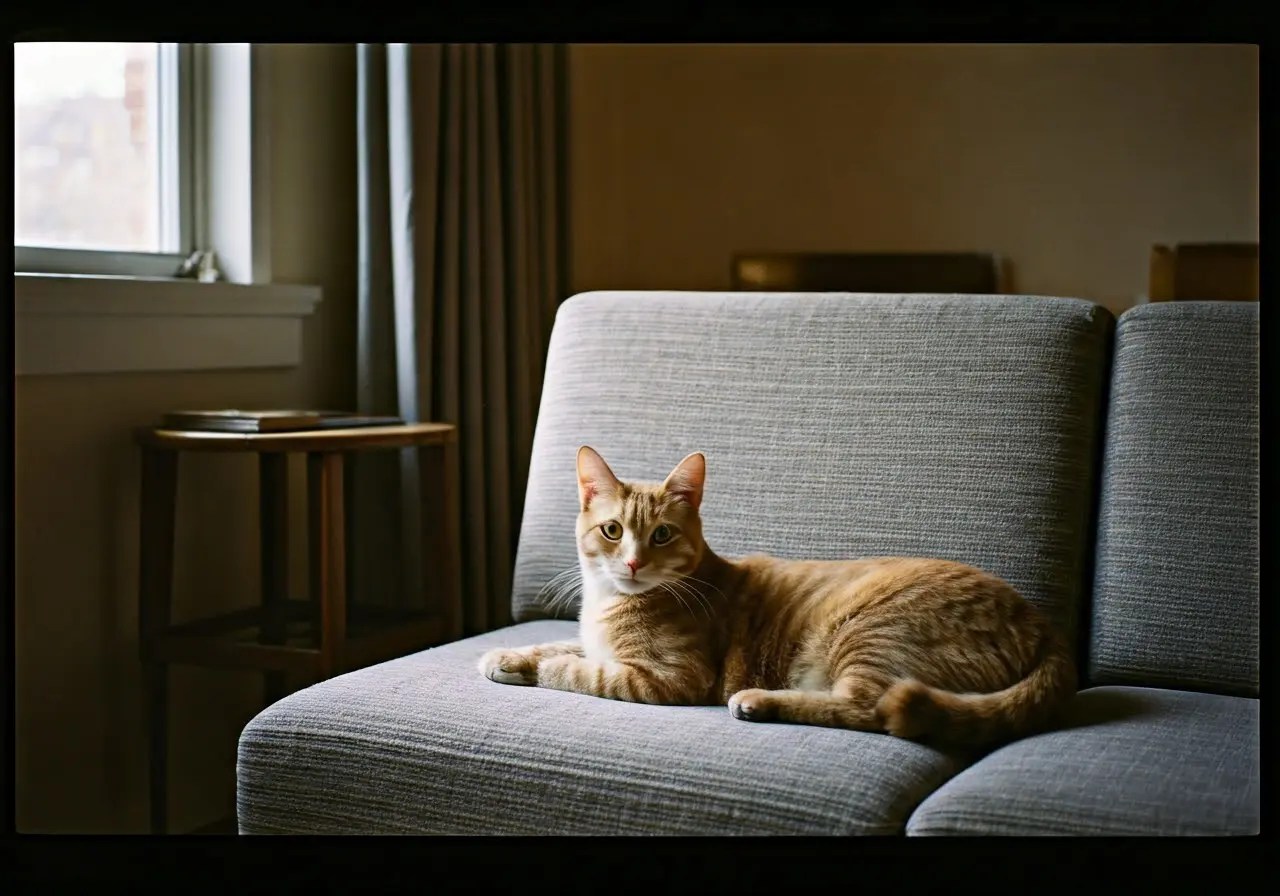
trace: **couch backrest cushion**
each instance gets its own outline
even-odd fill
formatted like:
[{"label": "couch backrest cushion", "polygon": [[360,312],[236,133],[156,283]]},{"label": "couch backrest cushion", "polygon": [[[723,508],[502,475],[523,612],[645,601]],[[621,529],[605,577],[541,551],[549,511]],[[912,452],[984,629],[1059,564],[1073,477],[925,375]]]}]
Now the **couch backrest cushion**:
[{"label": "couch backrest cushion", "polygon": [[1088,671],[1092,683],[1162,686],[1256,695],[1259,682],[1259,305],[1253,302],[1169,302],[1137,306],[1119,318],[1105,441]]},{"label": "couch backrest cushion", "polygon": [[1003,576],[1072,631],[1088,574],[1086,565],[1112,315],[1088,301],[1040,297],[658,292],[599,292],[576,295],[560,307],[551,338],[514,577],[513,613],[521,621],[549,615],[541,590],[556,574],[575,566],[576,450],[584,443],[598,449],[620,478],[659,481],[689,452],[703,451],[709,466],[703,513],[706,539],[722,557],[764,552],[791,558],[837,558],[897,554],[954,558]]}]

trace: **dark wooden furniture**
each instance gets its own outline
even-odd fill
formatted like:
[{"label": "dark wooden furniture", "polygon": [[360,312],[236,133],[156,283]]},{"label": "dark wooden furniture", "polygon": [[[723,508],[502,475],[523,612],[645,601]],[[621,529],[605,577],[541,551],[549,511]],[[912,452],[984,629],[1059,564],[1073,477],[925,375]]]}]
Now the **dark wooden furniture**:
[{"label": "dark wooden furniture", "polygon": [[[460,631],[459,554],[456,520],[456,428],[450,424],[422,423],[395,426],[268,434],[234,434],[146,429],[136,433],[142,460],[140,523],[139,638],[148,694],[151,828],[156,834],[167,831],[168,665],[185,664],[255,670],[264,672],[264,697],[268,704],[285,696],[288,675],[318,680],[455,638]],[[183,451],[250,452],[259,456],[261,605],[237,612],[175,625],[171,620],[178,458]],[[344,493],[344,460],[355,451],[421,449],[423,499],[428,530],[423,540],[424,579],[432,582],[432,606],[425,612],[366,609],[348,602],[347,587]],[[287,458],[290,453],[306,454],[309,570],[309,600],[290,600],[287,572]]]},{"label": "dark wooden furniture", "polygon": [[982,253],[814,253],[752,252],[736,254],[732,261],[731,277],[734,290],[748,291],[968,294],[988,295],[1005,293],[1007,284],[1003,261],[997,255]]},{"label": "dark wooden furniture", "polygon": [[1260,260],[1258,243],[1199,243],[1170,246],[1158,245],[1152,247],[1149,277],[1149,301],[1258,301],[1260,297]]}]

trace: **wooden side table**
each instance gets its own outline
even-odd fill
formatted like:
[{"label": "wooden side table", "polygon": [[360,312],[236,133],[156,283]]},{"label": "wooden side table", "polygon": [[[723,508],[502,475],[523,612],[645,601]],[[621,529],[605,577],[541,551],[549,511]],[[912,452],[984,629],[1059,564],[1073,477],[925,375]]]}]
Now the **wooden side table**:
[{"label": "wooden side table", "polygon": [[[147,687],[150,748],[150,808],[152,832],[163,833],[167,830],[168,665],[183,664],[256,670],[264,673],[264,696],[268,704],[284,696],[288,673],[322,679],[454,638],[460,633],[459,546],[455,521],[438,514],[424,513],[424,581],[432,581],[433,606],[425,613],[359,608],[348,603],[346,589],[344,470],[346,455],[370,450],[421,449],[423,502],[451,514],[456,507],[456,428],[450,424],[422,423],[395,426],[265,434],[236,434],[147,429],[136,432],[142,460],[139,591],[139,640]],[[171,621],[178,456],[183,451],[250,452],[259,455],[261,605],[247,610],[175,625]],[[290,600],[287,570],[287,454],[307,454],[309,600]]]}]

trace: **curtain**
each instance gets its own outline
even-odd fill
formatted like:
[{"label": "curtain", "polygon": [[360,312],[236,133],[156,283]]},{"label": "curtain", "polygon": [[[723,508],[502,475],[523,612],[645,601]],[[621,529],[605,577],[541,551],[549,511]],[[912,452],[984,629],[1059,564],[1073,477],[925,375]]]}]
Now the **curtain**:
[{"label": "curtain", "polygon": [[408,420],[455,423],[460,438],[449,475],[456,476],[456,507],[423,506],[419,457],[413,451],[357,457],[353,474],[352,593],[356,600],[405,607],[431,607],[436,599],[420,561],[433,513],[459,528],[462,605],[445,614],[461,623],[448,637],[481,633],[510,623],[511,579],[546,348],[556,308],[565,295],[565,52],[562,45],[400,45],[360,44],[358,51],[358,158],[359,172],[358,411],[398,415]]}]

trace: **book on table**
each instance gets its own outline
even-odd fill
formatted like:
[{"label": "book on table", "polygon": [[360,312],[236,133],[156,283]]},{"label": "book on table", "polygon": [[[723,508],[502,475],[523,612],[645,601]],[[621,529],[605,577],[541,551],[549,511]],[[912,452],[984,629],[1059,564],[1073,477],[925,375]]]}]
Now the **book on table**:
[{"label": "book on table", "polygon": [[172,411],[163,415],[161,428],[171,430],[200,431],[238,433],[273,433],[378,426],[400,425],[405,422],[397,416],[373,415],[329,410],[290,409],[254,410],[223,409],[207,410]]}]

